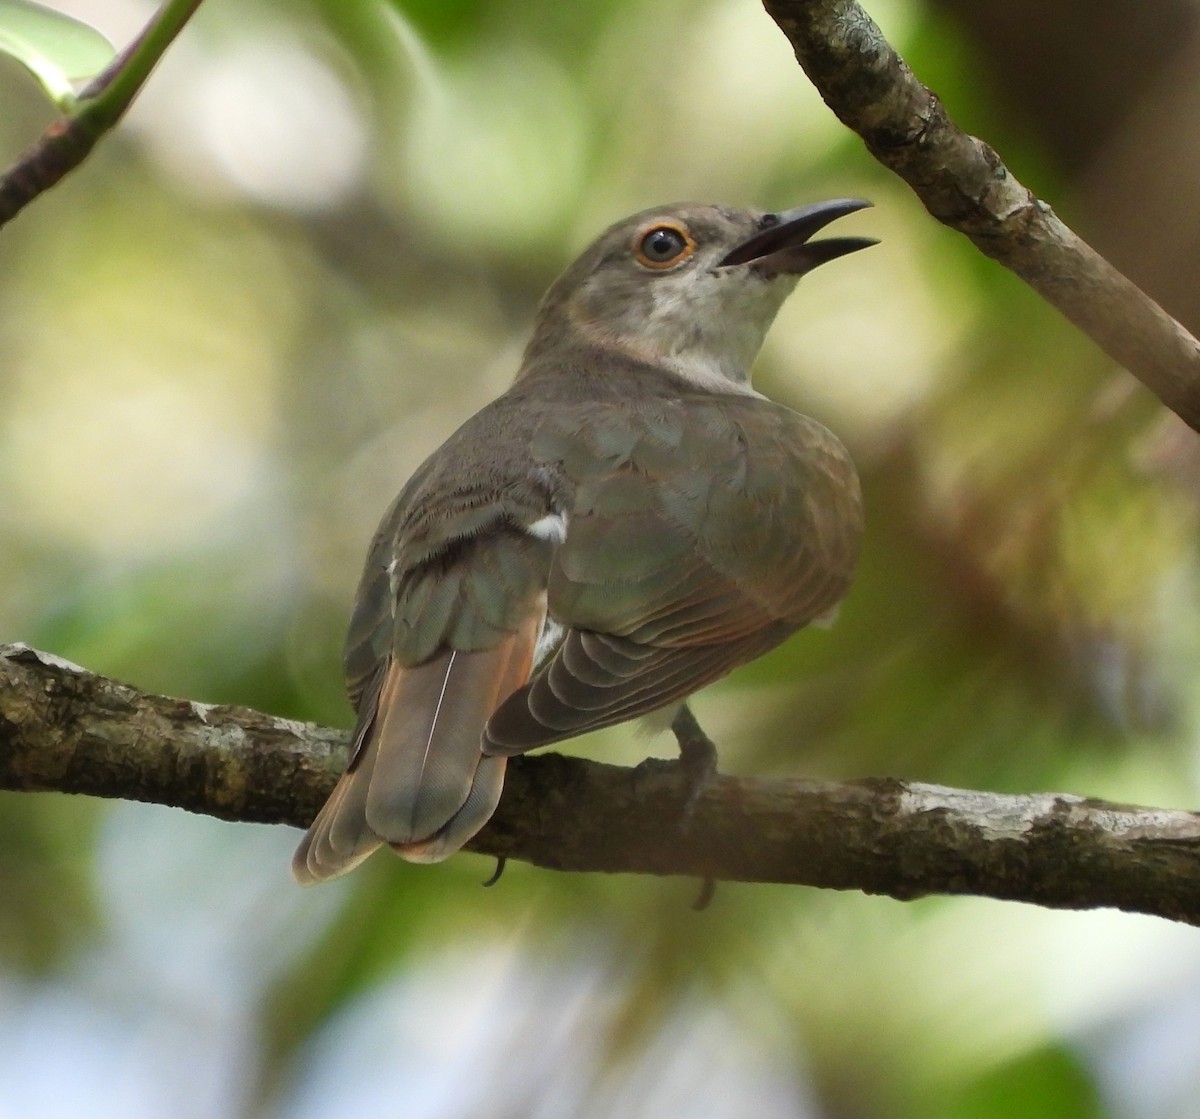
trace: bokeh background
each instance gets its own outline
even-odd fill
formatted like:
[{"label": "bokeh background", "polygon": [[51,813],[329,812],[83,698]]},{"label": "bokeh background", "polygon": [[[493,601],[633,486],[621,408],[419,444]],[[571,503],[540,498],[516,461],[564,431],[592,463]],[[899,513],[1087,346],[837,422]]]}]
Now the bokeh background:
[{"label": "bokeh background", "polygon": [[[126,123],[74,174],[0,233],[0,638],[27,642],[147,689],[346,725],[338,655],[350,598],[374,523],[412,468],[511,378],[540,291],[602,226],[642,206],[689,198],[777,208],[852,193],[877,203],[843,227],[883,244],[812,275],[780,316],[755,373],[760,389],[838,430],[862,466],[870,527],[859,579],[833,630],[805,633],[696,701],[731,773],[895,776],[1002,791],[1058,790],[1172,807],[1200,802],[1197,522],[1200,466],[1195,437],[1020,284],[931,220],[824,107],[755,0],[394,0],[208,0],[149,83]],[[287,875],[294,831],[223,823],[163,808],[0,793],[0,1117],[237,1119],[676,1116],[800,1119],[1195,1119],[1200,1116],[1200,936],[1192,929],[1116,913],[1064,914],[976,899],[893,900],[728,883],[702,915],[687,880],[561,875],[513,864],[495,890],[479,889],[492,865],[472,854],[426,869],[379,856],[348,881],[301,892]],[[1193,0],[1074,0],[870,0],[869,10],[963,125],[995,143],[1019,176],[1191,328],[1200,332],[1200,13]],[[0,160],[6,165],[53,117],[27,74],[0,59]],[[64,6],[123,44],[153,10],[133,0],[76,0]],[[629,763],[672,746],[620,729],[572,744],[572,751]]]}]

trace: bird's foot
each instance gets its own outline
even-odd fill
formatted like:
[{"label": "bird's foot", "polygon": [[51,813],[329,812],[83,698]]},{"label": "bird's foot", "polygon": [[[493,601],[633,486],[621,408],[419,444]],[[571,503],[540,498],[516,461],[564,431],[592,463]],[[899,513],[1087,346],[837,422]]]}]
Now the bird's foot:
[{"label": "bird's foot", "polygon": [[702,730],[689,708],[684,704],[670,725],[681,750],[677,759],[646,758],[635,767],[634,778],[638,784],[664,789],[670,784],[678,794],[681,806],[678,822],[680,832],[687,832],[699,800],[717,774],[717,753],[715,745]]},{"label": "bird's foot", "polygon": [[[701,798],[718,774],[718,757],[715,745],[702,729],[688,706],[683,704],[670,725],[681,750],[678,759],[646,758],[634,768],[634,780],[638,783],[643,781],[660,789],[671,785],[678,794],[680,806],[676,826],[681,837],[689,832],[695,811]],[[692,908],[696,910],[706,909],[715,894],[716,884],[714,878],[704,877]]]},{"label": "bird's foot", "polygon": [[[681,830],[687,831],[700,798],[718,774],[718,756],[716,746],[699,725],[689,706],[684,703],[671,724],[680,749],[679,764],[685,775],[685,798],[680,820]],[[708,876],[702,880],[698,894],[692,904],[692,910],[699,912],[708,908],[716,892],[716,880]]]},{"label": "bird's foot", "polygon": [[684,799],[680,822],[683,831],[687,830],[701,797],[716,777],[718,772],[718,758],[716,746],[699,725],[689,706],[685,702],[680,708],[671,725],[680,749],[680,756],[677,763],[683,775]]}]

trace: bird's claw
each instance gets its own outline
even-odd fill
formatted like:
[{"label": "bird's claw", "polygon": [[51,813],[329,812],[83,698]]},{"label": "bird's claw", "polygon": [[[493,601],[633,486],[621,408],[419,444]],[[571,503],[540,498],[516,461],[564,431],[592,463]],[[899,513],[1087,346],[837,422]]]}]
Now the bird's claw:
[{"label": "bird's claw", "polygon": [[706,877],[701,880],[701,885],[696,897],[692,903],[691,909],[697,913],[707,909],[715,896],[716,888],[716,880],[711,877]]},{"label": "bird's claw", "polygon": [[501,855],[496,857],[496,865],[494,871],[490,877],[481,884],[485,888],[489,888],[497,884],[504,872],[507,860],[506,856]]}]

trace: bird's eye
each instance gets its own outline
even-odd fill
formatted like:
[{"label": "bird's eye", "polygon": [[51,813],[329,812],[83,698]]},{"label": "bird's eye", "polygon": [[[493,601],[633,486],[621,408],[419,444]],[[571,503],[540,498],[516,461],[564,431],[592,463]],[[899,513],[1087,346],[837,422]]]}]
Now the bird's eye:
[{"label": "bird's eye", "polygon": [[690,256],[695,251],[695,243],[683,227],[670,224],[659,224],[640,234],[635,246],[635,257],[640,264],[651,269],[662,270],[673,266]]}]

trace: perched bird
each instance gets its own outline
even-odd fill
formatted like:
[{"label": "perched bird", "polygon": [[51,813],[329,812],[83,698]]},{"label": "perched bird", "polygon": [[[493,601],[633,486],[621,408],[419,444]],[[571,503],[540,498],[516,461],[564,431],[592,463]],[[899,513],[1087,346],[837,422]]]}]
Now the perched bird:
[{"label": "perched bird", "polygon": [[[770,649],[835,606],[849,588],[862,528],[859,479],[843,445],[821,424],[768,400],[750,386],[750,367],[778,310],[800,276],[825,262],[876,243],[862,238],[809,239],[830,222],[870,204],[844,198],[775,214],[688,203],[642,212],[610,227],[555,282],[545,297],[513,387],[462,425],[415,473],[386,514],[371,547],[356,598],[345,654],[347,685],[358,715],[349,766],[297,849],[292,870],[302,884],[350,871],[383,843],[413,862],[434,862],[450,856],[485,824],[499,802],[507,757],[681,703],[693,692]],[[705,740],[685,706],[674,724],[684,750]]]}]

